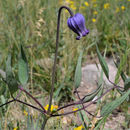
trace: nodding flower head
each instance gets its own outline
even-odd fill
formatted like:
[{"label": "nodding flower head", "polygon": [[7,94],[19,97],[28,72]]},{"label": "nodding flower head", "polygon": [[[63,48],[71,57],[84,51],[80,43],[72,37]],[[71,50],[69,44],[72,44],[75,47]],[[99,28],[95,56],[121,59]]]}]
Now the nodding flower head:
[{"label": "nodding flower head", "polygon": [[78,36],[75,38],[78,40],[82,39],[80,38],[86,36],[89,32],[90,31],[86,29],[85,24],[85,19],[83,15],[79,13],[78,13],[76,14],[73,16],[72,16],[69,18],[68,19],[67,23],[69,28],[75,32]]}]

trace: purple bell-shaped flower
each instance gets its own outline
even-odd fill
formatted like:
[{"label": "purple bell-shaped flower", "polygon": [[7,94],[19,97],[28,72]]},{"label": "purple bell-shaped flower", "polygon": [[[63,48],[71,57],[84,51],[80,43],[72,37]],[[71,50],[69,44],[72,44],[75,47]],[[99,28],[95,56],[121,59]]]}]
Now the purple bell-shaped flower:
[{"label": "purple bell-shaped flower", "polygon": [[90,31],[86,29],[85,24],[85,19],[83,15],[79,13],[76,14],[72,17],[68,18],[67,23],[69,28],[75,32],[78,36],[75,38],[78,40],[80,40],[80,38],[86,36],[89,32]]}]

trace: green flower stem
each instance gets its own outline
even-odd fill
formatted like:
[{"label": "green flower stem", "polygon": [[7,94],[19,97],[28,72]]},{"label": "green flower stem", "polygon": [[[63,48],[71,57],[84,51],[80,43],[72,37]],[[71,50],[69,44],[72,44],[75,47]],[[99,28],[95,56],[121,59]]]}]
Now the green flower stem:
[{"label": "green flower stem", "polygon": [[56,47],[55,56],[53,68],[52,73],[52,77],[51,90],[50,94],[49,107],[47,112],[49,115],[51,111],[50,111],[52,103],[53,94],[54,90],[55,76],[56,67],[57,59],[58,52],[59,40],[59,36],[60,22],[60,17],[62,9],[65,8],[67,11],[68,9],[68,11],[72,17],[73,15],[73,14],[71,10],[67,7],[65,6],[61,6],[58,12],[58,16],[57,27],[56,42]]}]

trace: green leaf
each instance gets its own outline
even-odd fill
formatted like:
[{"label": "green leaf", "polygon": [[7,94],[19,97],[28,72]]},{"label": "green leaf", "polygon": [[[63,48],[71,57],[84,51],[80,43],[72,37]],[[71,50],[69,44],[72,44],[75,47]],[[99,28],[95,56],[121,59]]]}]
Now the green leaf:
[{"label": "green leaf", "polygon": [[11,63],[11,54],[9,54],[6,62],[6,82],[8,85],[9,90],[11,94],[12,94],[18,90],[18,85],[17,81],[14,76],[12,72]]},{"label": "green leaf", "polygon": [[120,75],[124,77],[122,77],[124,80],[125,76],[124,78],[125,74],[124,76],[122,72],[123,72],[123,69],[126,63],[127,59],[127,53],[125,53],[121,58],[120,63],[118,67],[118,69],[115,79],[115,83],[116,85],[119,81]]},{"label": "green leaf", "polygon": [[129,78],[125,80],[124,89],[125,91],[129,89],[130,87],[130,78]]},{"label": "green leaf", "polygon": [[5,84],[4,86],[1,81],[0,79],[0,81],[0,96],[4,94],[6,90]]},{"label": "green leaf", "polygon": [[28,66],[26,57],[22,46],[21,44],[21,54],[18,61],[18,74],[19,80],[22,85],[25,85],[27,83],[28,79]]},{"label": "green leaf", "polygon": [[83,125],[86,130],[88,129],[84,119],[84,117],[81,111],[79,111],[79,115]]},{"label": "green leaf", "polygon": [[86,95],[83,99],[82,98],[83,102],[88,102],[94,99],[95,96],[100,92],[102,87],[101,86],[103,85],[100,85],[93,93]]},{"label": "green leaf", "polygon": [[75,89],[77,89],[80,85],[81,80],[82,76],[81,66],[82,60],[83,51],[81,51],[80,54],[80,56],[79,56],[76,68],[74,80]]},{"label": "green leaf", "polygon": [[[123,81],[124,81],[124,83],[127,78],[123,71],[121,71],[121,74],[120,74]],[[115,61],[114,63],[117,68],[119,67],[119,66]]]},{"label": "green leaf", "polygon": [[101,116],[105,116],[109,114],[117,107],[124,102],[127,97],[129,96],[130,92],[130,90],[128,90],[124,95],[111,102],[106,104],[102,109],[101,112]]},{"label": "green leaf", "polygon": [[96,127],[95,126],[94,130],[100,130],[102,124],[104,123],[104,125],[108,116],[104,116],[98,123]]},{"label": "green leaf", "polygon": [[104,73],[105,73],[106,76],[109,80],[109,69],[106,62],[102,56],[96,43],[96,49],[99,61]]}]

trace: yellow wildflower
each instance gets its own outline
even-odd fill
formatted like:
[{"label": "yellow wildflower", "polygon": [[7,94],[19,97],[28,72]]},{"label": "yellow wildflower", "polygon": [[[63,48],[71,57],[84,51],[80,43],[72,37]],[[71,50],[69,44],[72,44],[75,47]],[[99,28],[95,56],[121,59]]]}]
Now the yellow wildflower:
[{"label": "yellow wildflower", "polygon": [[[51,111],[53,111],[59,108],[58,107],[57,105],[56,105],[51,105]],[[49,105],[48,104],[43,108],[47,111],[49,107]]]},{"label": "yellow wildflower", "polygon": [[80,6],[80,9],[85,9],[85,7],[84,6]]},{"label": "yellow wildflower", "polygon": [[96,0],[92,0],[92,2],[96,2]]},{"label": "yellow wildflower", "polygon": [[73,129],[76,130],[82,130],[83,127],[84,129],[83,125],[81,125]]},{"label": "yellow wildflower", "polygon": [[13,130],[18,130],[18,127],[14,127],[16,128],[13,128]]},{"label": "yellow wildflower", "polygon": [[94,19],[93,17],[92,22],[95,23],[96,21],[95,17]]},{"label": "yellow wildflower", "polygon": [[24,112],[23,112],[25,116],[28,116],[28,113],[25,109]]},{"label": "yellow wildflower", "polygon": [[73,108],[73,112],[74,111],[78,110],[78,108]]},{"label": "yellow wildflower", "polygon": [[70,1],[69,3],[73,5],[74,5],[74,1]]},{"label": "yellow wildflower", "polygon": [[73,8],[71,9],[76,10],[76,7],[72,4],[71,3],[70,8]]},{"label": "yellow wildflower", "polygon": [[125,6],[121,6],[121,8],[124,12],[125,9]]},{"label": "yellow wildflower", "polygon": [[88,2],[84,2],[85,5],[88,6],[89,6],[89,3]]},{"label": "yellow wildflower", "polygon": [[111,6],[109,5],[111,4],[107,3],[105,4],[104,5],[104,9],[107,9]]},{"label": "yellow wildflower", "polygon": [[[79,109],[77,108],[73,108],[73,111],[77,111]],[[76,116],[76,112],[74,112],[75,117]]]},{"label": "yellow wildflower", "polygon": [[130,0],[128,0],[129,1],[130,3]]},{"label": "yellow wildflower", "polygon": [[116,13],[118,13],[120,10],[118,6],[116,9]]},{"label": "yellow wildflower", "polygon": [[94,11],[93,14],[96,15],[99,13],[96,11]]},{"label": "yellow wildflower", "polygon": [[92,5],[95,7],[97,7],[97,4]]}]

